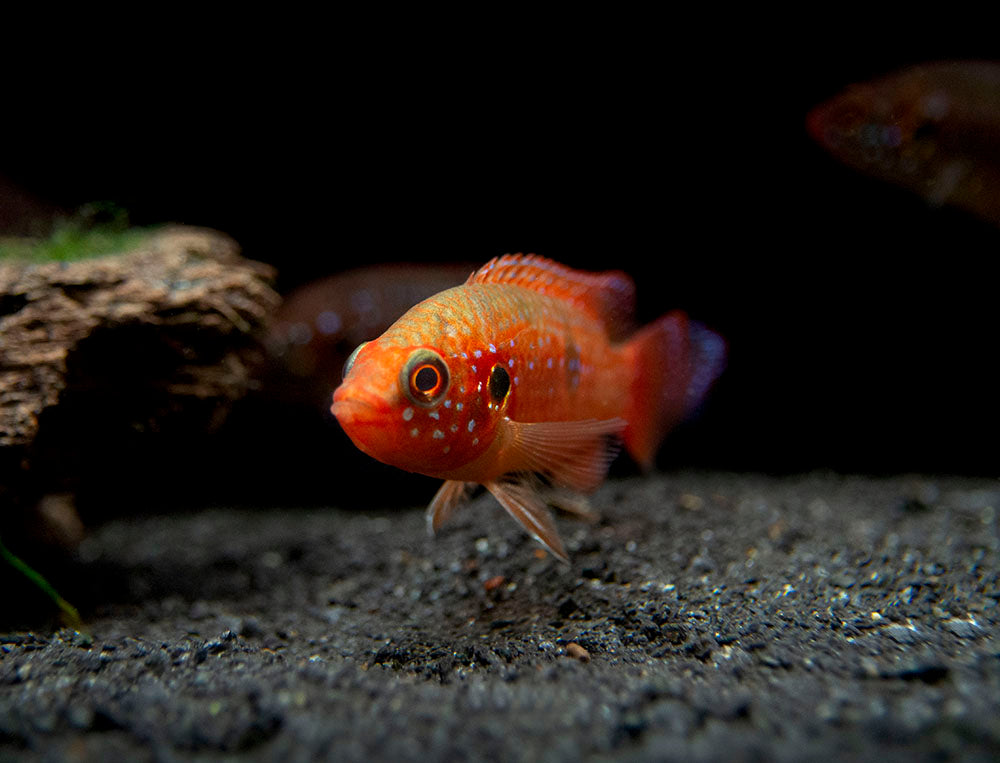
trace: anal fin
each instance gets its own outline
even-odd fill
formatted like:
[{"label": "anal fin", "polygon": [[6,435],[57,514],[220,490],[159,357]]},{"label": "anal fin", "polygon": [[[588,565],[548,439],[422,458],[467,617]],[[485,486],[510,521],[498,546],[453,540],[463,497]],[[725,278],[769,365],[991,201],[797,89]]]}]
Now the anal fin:
[{"label": "anal fin", "polygon": [[593,522],[599,520],[599,515],[592,507],[586,496],[570,489],[557,486],[553,486],[546,492],[545,496],[547,503],[564,512],[571,514],[580,519]]}]

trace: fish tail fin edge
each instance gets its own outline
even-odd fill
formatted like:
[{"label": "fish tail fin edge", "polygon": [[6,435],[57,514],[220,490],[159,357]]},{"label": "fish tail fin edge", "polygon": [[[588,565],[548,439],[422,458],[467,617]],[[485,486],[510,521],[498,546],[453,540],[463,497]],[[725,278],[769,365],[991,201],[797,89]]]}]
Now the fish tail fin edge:
[{"label": "fish tail fin edge", "polygon": [[708,391],[725,367],[727,348],[723,338],[702,324],[691,320],[682,311],[673,311],[639,330],[625,346],[632,373],[631,395],[626,416],[628,423],[623,436],[626,451],[645,469],[651,469],[661,441],[671,429],[696,411]]}]

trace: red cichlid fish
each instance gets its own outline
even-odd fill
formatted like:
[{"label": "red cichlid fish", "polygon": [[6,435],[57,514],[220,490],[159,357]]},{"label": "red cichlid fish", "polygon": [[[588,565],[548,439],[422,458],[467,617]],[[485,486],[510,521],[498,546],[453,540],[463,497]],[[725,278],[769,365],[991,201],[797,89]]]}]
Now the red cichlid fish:
[{"label": "red cichlid fish", "polygon": [[604,479],[619,436],[632,457],[648,468],[663,436],[698,405],[724,365],[725,344],[719,336],[675,310],[622,341],[634,308],[634,284],[623,272],[579,272],[538,256],[517,254],[496,258],[472,274],[465,284],[442,292],[413,307],[377,339],[360,345],[345,365],[344,381],[334,393],[332,411],[352,441],[364,452],[390,465],[446,480],[428,507],[428,526],[436,531],[476,483],[485,486],[523,527],[560,560],[569,561],[547,503],[582,514],[589,513],[581,493],[594,490]]},{"label": "red cichlid fish", "polygon": [[807,118],[807,127],[812,137],[843,163],[868,174],[918,193],[933,207],[949,204],[964,208],[995,224],[1000,224],[1000,63],[983,61],[960,61],[920,64],[868,83],[856,84],[813,110]]}]

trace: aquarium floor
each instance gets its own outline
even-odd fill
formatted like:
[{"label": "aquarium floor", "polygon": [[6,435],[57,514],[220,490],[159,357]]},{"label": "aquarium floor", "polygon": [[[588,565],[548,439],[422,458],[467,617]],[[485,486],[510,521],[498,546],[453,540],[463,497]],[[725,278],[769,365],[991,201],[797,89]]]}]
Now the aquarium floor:
[{"label": "aquarium floor", "polygon": [[995,759],[1000,755],[1000,481],[922,476],[874,478],[819,474],[788,477],[686,472],[608,481],[592,499],[603,518],[593,524],[559,519],[572,565],[544,556],[487,495],[473,500],[435,539],[427,536],[421,509],[352,511],[336,509],[217,510],[115,519],[93,529],[62,585],[84,614],[87,632],[11,629],[0,635],[0,760],[213,759],[232,755],[261,760],[826,760],[838,756],[864,760]]}]

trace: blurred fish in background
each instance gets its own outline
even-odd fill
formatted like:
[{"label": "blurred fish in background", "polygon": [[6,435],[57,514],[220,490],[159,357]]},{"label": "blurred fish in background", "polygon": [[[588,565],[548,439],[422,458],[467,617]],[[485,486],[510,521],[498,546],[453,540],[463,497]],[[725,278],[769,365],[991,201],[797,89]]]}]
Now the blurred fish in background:
[{"label": "blurred fish in background", "polygon": [[813,110],[807,117],[807,129],[813,138],[840,161],[856,170],[919,193],[933,207],[952,204],[1000,226],[1000,62],[978,61],[948,61],[917,65],[869,82],[855,84]]},{"label": "blurred fish in background", "polygon": [[452,263],[423,265],[392,263],[359,268],[308,282],[286,295],[263,340],[267,359],[261,382],[267,395],[283,402],[304,405],[324,414],[329,408],[334,388],[340,384],[344,363],[353,350],[361,343],[379,336],[399,317],[415,304],[432,295],[463,282],[476,267],[471,264]]}]

